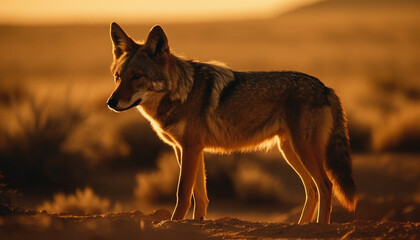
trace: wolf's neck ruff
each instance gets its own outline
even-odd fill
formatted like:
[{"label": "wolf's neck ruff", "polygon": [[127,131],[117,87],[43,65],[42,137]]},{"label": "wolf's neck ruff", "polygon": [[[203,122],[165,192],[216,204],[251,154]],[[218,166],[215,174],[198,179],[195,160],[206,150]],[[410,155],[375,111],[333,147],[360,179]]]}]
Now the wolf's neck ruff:
[{"label": "wolf's neck ruff", "polygon": [[193,84],[194,72],[192,65],[191,67],[191,62],[186,61],[171,54],[169,62],[169,78],[171,79],[169,87],[171,89],[170,96],[171,100],[175,100],[179,99],[181,102],[185,102],[187,96],[191,89]]}]

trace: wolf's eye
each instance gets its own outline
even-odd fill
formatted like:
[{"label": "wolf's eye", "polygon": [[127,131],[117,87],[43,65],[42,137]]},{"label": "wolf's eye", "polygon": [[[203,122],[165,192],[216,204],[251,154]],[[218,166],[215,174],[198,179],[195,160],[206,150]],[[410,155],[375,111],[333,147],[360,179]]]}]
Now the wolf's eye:
[{"label": "wolf's eye", "polygon": [[130,79],[134,81],[135,80],[141,79],[140,78],[144,75],[140,74],[136,74]]}]

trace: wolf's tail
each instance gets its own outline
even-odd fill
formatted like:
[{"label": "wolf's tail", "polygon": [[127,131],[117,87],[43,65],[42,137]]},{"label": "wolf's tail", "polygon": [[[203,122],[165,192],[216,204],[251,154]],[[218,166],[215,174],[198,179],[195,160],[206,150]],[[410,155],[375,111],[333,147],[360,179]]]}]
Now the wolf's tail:
[{"label": "wolf's tail", "polygon": [[350,146],[347,125],[347,119],[343,110],[339,99],[332,89],[328,88],[328,92],[327,96],[331,109],[333,120],[333,124],[329,140],[327,144],[326,153],[326,163],[328,175],[333,184],[333,190],[335,195],[343,206],[350,211],[354,211],[356,206],[357,201],[356,188],[353,179],[352,167],[350,153]]}]

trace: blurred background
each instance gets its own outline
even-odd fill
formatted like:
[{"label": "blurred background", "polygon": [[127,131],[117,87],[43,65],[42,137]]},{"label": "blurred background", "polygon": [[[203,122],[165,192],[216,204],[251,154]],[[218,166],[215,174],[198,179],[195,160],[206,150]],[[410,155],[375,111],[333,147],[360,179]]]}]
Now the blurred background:
[{"label": "blurred background", "polygon": [[[353,215],[334,203],[332,221],[350,221],[354,219],[420,221],[420,2],[412,0],[318,0],[202,1],[183,0],[179,1],[87,1],[17,0],[1,3],[0,16],[0,214],[16,214],[26,209],[56,213],[65,212],[75,214],[100,213],[138,209],[146,213],[161,207],[173,210],[179,168],[171,149],[161,142],[141,114],[134,109],[118,114],[109,110],[104,102],[115,87],[109,69],[112,59],[109,23],[116,20],[134,39],[143,40],[153,24],[160,24],[167,32],[172,53],[203,61],[219,60],[236,70],[296,70],[315,76],[337,91],[349,116],[354,172],[360,200],[357,210]],[[268,152],[225,155],[206,154],[210,219],[226,216],[252,220],[269,220],[283,222],[297,222],[305,197],[303,187],[298,177],[282,158],[277,149]]]}]

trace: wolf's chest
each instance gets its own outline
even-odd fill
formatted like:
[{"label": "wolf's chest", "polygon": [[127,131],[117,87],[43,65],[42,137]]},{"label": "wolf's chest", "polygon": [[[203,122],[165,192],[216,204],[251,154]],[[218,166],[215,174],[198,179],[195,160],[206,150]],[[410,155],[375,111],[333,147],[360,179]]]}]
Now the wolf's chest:
[{"label": "wolf's chest", "polygon": [[158,108],[149,108],[142,106],[138,107],[138,108],[142,115],[150,122],[153,129],[162,140],[166,143],[172,146],[178,145],[181,140],[185,130],[186,126],[186,121],[180,121],[179,119],[172,116],[168,113],[164,114],[159,112]]}]

